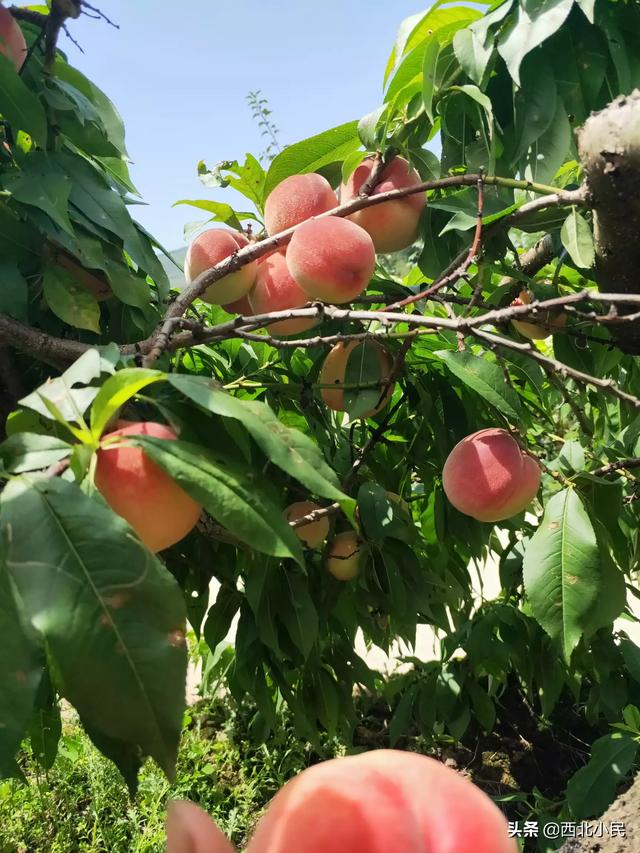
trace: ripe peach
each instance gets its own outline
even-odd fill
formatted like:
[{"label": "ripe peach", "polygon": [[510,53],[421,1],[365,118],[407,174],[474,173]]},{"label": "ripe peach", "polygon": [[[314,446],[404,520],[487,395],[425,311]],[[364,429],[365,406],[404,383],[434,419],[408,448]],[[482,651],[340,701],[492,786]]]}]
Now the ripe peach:
[{"label": "ripe peach", "polygon": [[245,316],[251,316],[253,313],[249,299],[249,293],[240,299],[222,306],[227,313],[233,313]]},{"label": "ripe peach", "polygon": [[[190,245],[185,260],[185,277],[188,285],[203,272],[213,267],[247,245],[249,241],[243,233],[220,228],[212,228],[197,236]],[[250,291],[255,281],[257,269],[257,263],[253,261],[240,269],[223,277],[209,286],[201,297],[204,301],[212,304],[225,305],[240,299]]]},{"label": "ripe peach", "polygon": [[[309,297],[291,275],[283,252],[276,252],[259,260],[256,283],[248,298],[251,306],[251,314],[258,314],[301,307],[309,301]],[[299,318],[280,321],[269,326],[268,331],[275,336],[292,335],[306,331],[318,323],[316,318]]]},{"label": "ripe peach", "polygon": [[[425,205],[426,194],[423,192],[410,195],[404,198],[369,207],[352,214],[349,218],[367,231],[371,236],[377,252],[384,253],[396,252],[411,245],[417,239],[419,218]],[[372,196],[389,191],[415,186],[422,182],[419,175],[404,158],[396,156],[386,165],[382,172],[381,179],[372,192]],[[369,177],[374,166],[374,158],[368,158],[358,166],[340,190],[340,199],[341,205],[358,196],[362,186]]]},{"label": "ripe peach", "polygon": [[[333,388],[322,388],[320,393],[326,405],[331,409],[337,411],[345,411],[344,391],[338,386],[344,385],[347,366],[351,359],[364,359],[371,347],[377,355],[379,364],[381,382],[387,379],[392,369],[392,359],[386,350],[376,341],[358,341],[340,342],[331,349],[324,362],[319,375],[319,384],[337,386]],[[393,393],[393,383],[374,408],[360,415],[360,417],[372,417],[384,408],[388,403]],[[384,392],[381,384],[380,395]]]},{"label": "ripe peach", "polygon": [[332,216],[303,223],[294,233],[286,251],[286,258],[290,273],[311,298],[338,303],[350,302],[363,292],[369,283],[375,267],[375,251],[373,243],[368,233],[354,223],[342,218]]},{"label": "ripe peach", "polygon": [[[166,473],[146,456],[140,447],[106,443],[98,450],[95,478],[96,486],[112,509],[129,523],[149,550],[158,552],[179,541],[190,532],[197,522],[201,513],[201,507]],[[152,423],[135,423],[113,431],[109,435],[110,441],[114,436],[143,435],[175,441],[177,436],[171,428],[162,424]]]},{"label": "ripe peach", "polygon": [[[482,791],[457,772],[432,758],[415,753],[383,749],[327,761],[312,766],[288,782],[273,798],[248,844],[247,853],[518,853],[517,841],[508,837],[507,823],[500,811]],[[185,802],[171,803],[167,821],[167,853],[232,853],[233,849],[210,818],[196,806]]]},{"label": "ripe peach", "polygon": [[27,46],[21,28],[11,13],[5,7],[0,4],[0,53],[6,56],[13,64],[17,72],[21,69],[26,57]]},{"label": "ripe peach", "polygon": [[[325,542],[328,535],[330,526],[328,516],[302,526],[293,529],[299,538],[308,548],[317,549]],[[291,522],[303,517],[316,510],[321,509],[319,505],[311,501],[302,501],[292,503],[284,512],[287,521]]]},{"label": "ripe peach", "polygon": [[480,521],[495,522],[514,516],[526,508],[536,495],[540,484],[540,468],[533,458],[522,451],[513,437],[505,429],[489,428],[471,434],[458,443],[449,454],[443,469],[443,487],[448,499],[459,511]]},{"label": "ripe peach", "polygon": [[347,581],[356,577],[359,573],[362,551],[358,536],[354,531],[350,530],[336,535],[330,544],[326,554],[326,568],[337,580]]},{"label": "ripe peach", "polygon": [[264,210],[265,226],[270,235],[276,234],[308,219],[337,207],[337,198],[328,181],[319,174],[311,173],[300,175],[294,175],[284,179],[267,197]]},{"label": "ripe peach", "polygon": [[[513,320],[512,324],[517,331],[523,336],[532,340],[541,340],[549,337],[555,329],[563,327],[566,323],[566,313],[559,311],[545,310],[538,313],[539,323],[534,323],[522,320]],[[522,290],[519,295],[510,305],[529,305],[532,301],[532,295],[530,291],[526,290]]]}]

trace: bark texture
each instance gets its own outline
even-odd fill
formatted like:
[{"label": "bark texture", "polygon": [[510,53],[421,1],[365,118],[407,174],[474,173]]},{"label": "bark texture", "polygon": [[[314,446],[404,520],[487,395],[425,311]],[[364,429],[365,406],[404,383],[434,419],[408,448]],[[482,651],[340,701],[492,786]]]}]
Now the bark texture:
[{"label": "bark texture", "polygon": [[[592,199],[596,248],[596,264],[597,278],[601,292],[640,293],[640,90],[635,90],[631,95],[618,97],[600,112],[592,114],[578,133],[579,153]],[[640,324],[619,324],[611,327],[621,349],[630,354],[640,354]]]}]

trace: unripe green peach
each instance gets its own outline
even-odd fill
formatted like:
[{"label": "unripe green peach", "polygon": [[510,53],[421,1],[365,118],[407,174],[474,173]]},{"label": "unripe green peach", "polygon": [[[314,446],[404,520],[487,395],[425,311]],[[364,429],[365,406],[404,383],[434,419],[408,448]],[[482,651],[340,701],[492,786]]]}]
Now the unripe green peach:
[{"label": "unripe green peach", "polygon": [[[377,252],[384,253],[396,252],[411,245],[417,239],[419,218],[425,205],[426,194],[421,192],[399,199],[364,208],[350,215],[350,219],[366,230],[371,236]],[[415,186],[422,182],[419,175],[404,158],[397,156],[384,167],[380,180],[372,191],[371,196],[394,190]],[[340,190],[340,203],[345,203],[358,196],[363,185],[370,176],[375,163],[374,158],[368,158],[358,166]]]},{"label": "unripe green peach", "polygon": [[493,522],[509,518],[523,511],[536,496],[540,483],[540,469],[536,461],[522,450],[513,437],[504,429],[488,428],[469,435],[457,444],[448,456],[443,469],[443,487],[448,499],[459,511],[480,521]]},{"label": "unripe green peach", "polygon": [[[328,517],[324,517],[312,522],[293,529],[300,540],[310,549],[317,549],[325,542],[328,535],[330,526]],[[300,501],[295,502],[288,506],[284,513],[286,518],[290,522],[295,521],[307,515],[316,510],[321,509],[320,505],[311,501]]]},{"label": "unripe green peach", "polygon": [[108,433],[108,440],[98,449],[95,477],[95,485],[112,509],[129,523],[149,550],[158,552],[176,543],[189,533],[197,523],[201,513],[201,507],[166,473],[158,466],[138,447],[123,443],[111,444],[114,436],[144,435],[174,441],[177,437],[172,429],[162,424],[152,423],[134,423]]},{"label": "unripe green peach", "polygon": [[337,198],[328,181],[317,173],[289,176],[277,185],[266,199],[264,212],[266,229],[270,235],[276,234],[308,219],[337,207]]},{"label": "unripe green peach", "polygon": [[[198,235],[189,246],[185,260],[185,273],[186,283],[189,284],[203,272],[213,267],[246,246],[249,242],[245,235],[238,232],[220,228],[212,228]],[[201,297],[207,303],[221,305],[226,305],[240,299],[250,291],[254,284],[257,271],[257,263],[253,261],[216,281],[207,288]]]},{"label": "unripe green peach", "polygon": [[5,7],[0,4],[0,53],[6,56],[13,64],[17,72],[20,71],[26,58],[27,46],[21,28],[11,13]]},{"label": "unripe green peach", "polygon": [[327,549],[325,565],[328,571],[337,579],[343,581],[351,580],[359,574],[362,555],[362,548],[357,534],[353,531],[346,531],[336,535]]},{"label": "unripe green peach", "polygon": [[292,237],[286,252],[287,265],[293,277],[310,298],[335,303],[350,302],[363,292],[368,285],[375,267],[375,251],[372,240],[364,230],[354,223],[340,217],[331,216],[307,221],[298,227]]},{"label": "unripe green peach", "polygon": [[377,355],[380,372],[380,399],[373,409],[361,414],[360,417],[372,417],[384,408],[392,397],[394,387],[393,383],[383,395],[383,383],[390,375],[393,365],[391,355],[375,340],[366,341],[356,341],[340,342],[333,347],[326,357],[319,375],[319,384],[334,386],[320,389],[321,396],[327,406],[334,411],[346,411],[344,390],[340,387],[344,384],[348,364],[351,359],[365,358],[365,350],[373,349]]},{"label": "unripe green peach", "polygon": [[[309,302],[309,297],[291,275],[283,252],[275,252],[259,260],[255,285],[248,297],[251,307],[251,314],[259,314],[302,307]],[[269,333],[275,336],[284,336],[302,333],[317,324],[317,318],[294,318],[277,322],[268,326]]]}]

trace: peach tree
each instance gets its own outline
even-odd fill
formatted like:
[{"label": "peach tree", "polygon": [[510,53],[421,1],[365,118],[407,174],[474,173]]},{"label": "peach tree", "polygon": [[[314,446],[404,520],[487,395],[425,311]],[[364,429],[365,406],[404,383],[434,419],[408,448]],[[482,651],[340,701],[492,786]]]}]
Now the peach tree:
[{"label": "peach tree", "polygon": [[[106,95],[69,62],[56,44],[62,25],[80,14],[84,3],[52,0],[49,11],[0,6],[0,409],[1,417],[0,771],[19,775],[16,753],[25,736],[45,766],[55,758],[61,697],[73,704],[94,743],[117,764],[132,789],[146,755],[173,773],[184,709],[187,623],[207,643],[233,697],[255,701],[254,736],[267,739],[284,700],[303,736],[316,743],[320,729],[353,739],[356,690],[385,693],[396,709],[389,730],[392,744],[411,727],[430,737],[473,740],[524,719],[552,728],[559,712],[582,721],[599,759],[579,771],[568,786],[568,815],[597,814],[637,756],[632,707],[640,704],[640,651],[619,618],[631,625],[637,550],[640,378],[635,357],[640,351],[640,155],[637,135],[640,113],[640,10],[635,2],[572,0],[500,3],[484,8],[440,4],[403,22],[383,75],[382,105],[371,114],[288,146],[267,164],[250,155],[198,169],[208,198],[183,201],[208,215],[188,252],[184,285],[172,291],[157,243],[130,214],[137,195],[130,178],[122,121]],[[387,686],[355,650],[356,635],[385,650],[398,638],[411,646],[423,624],[439,636],[438,659],[413,663],[402,681]],[[484,429],[497,432],[515,466],[527,464],[530,479],[501,504],[500,477],[515,476],[496,448],[459,456],[448,487],[442,471],[455,445]],[[485,600],[477,585],[490,556],[499,563],[500,592]],[[247,198],[240,211],[223,199],[229,185]],[[222,644],[234,624],[233,650]],[[211,581],[220,586],[208,607]]]}]

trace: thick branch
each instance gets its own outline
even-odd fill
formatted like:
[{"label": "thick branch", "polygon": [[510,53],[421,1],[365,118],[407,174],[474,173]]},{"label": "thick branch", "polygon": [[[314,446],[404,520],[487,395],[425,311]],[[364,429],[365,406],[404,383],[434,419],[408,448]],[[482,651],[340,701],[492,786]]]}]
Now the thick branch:
[{"label": "thick branch", "polygon": [[[640,293],[640,180],[640,91],[636,90],[632,95],[619,97],[601,111],[592,115],[578,133],[579,152],[592,198],[596,247],[596,263],[597,279],[602,292]],[[624,351],[635,355],[640,354],[640,326],[614,326],[612,331]]]}]

